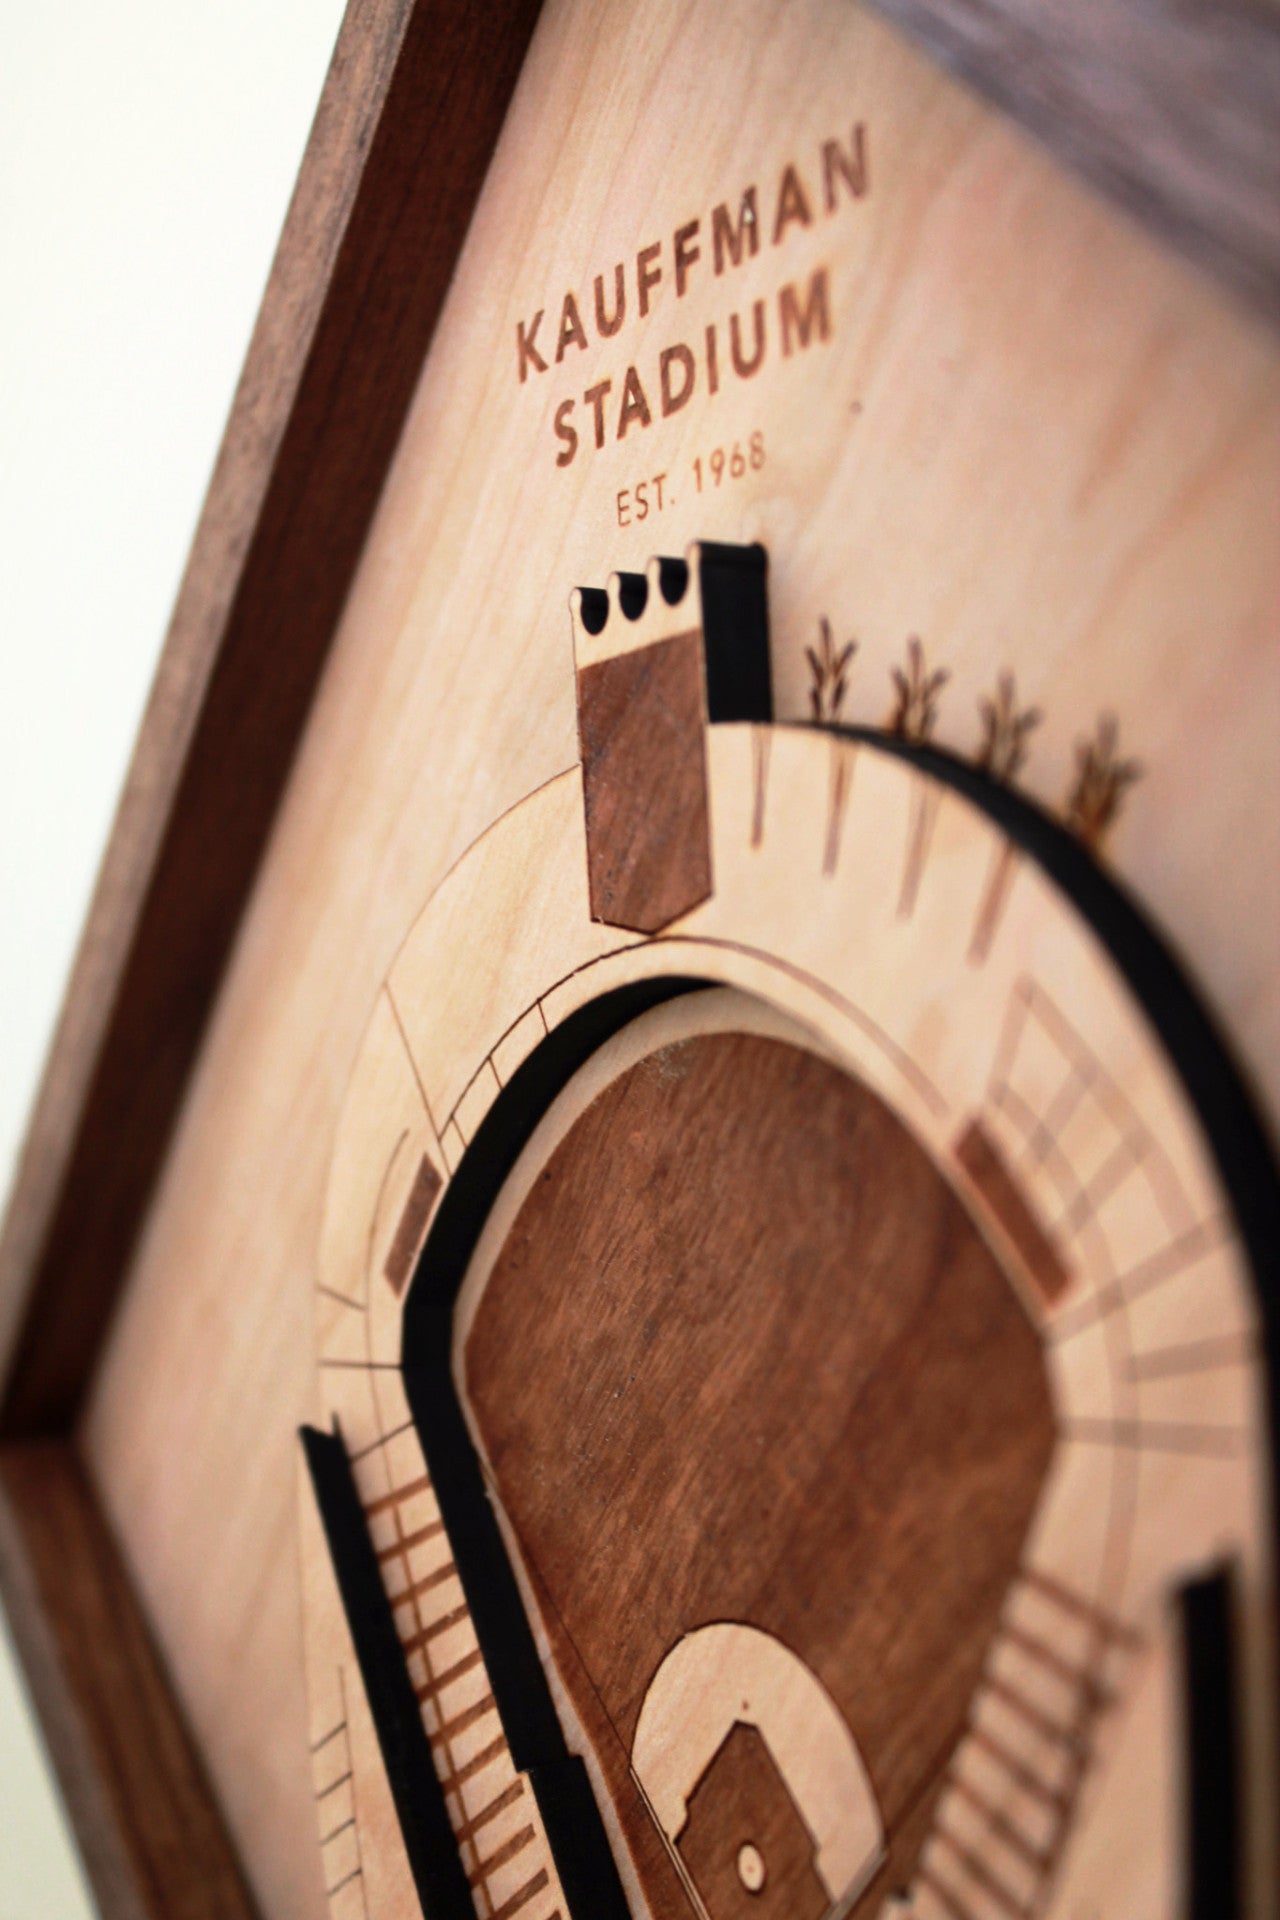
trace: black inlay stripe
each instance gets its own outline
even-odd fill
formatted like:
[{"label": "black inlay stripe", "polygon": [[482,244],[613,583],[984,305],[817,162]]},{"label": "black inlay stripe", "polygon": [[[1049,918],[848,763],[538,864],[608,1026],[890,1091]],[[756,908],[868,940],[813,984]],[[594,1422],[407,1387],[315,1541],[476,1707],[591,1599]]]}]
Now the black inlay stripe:
[{"label": "black inlay stripe", "polygon": [[527,1615],[454,1385],[451,1366],[454,1301],[484,1222],[519,1153],[554,1097],[604,1040],[649,1008],[707,983],[672,977],[618,988],[573,1013],[532,1051],[490,1106],[436,1210],[406,1298],[403,1339],[405,1387],[514,1765],[529,1780],[572,1920],[627,1920],[629,1909],[584,1761],[568,1751]]},{"label": "black inlay stripe", "polygon": [[1238,1713],[1231,1575],[1227,1568],[1189,1582],[1178,1595],[1183,1647],[1185,1754],[1184,1770],[1186,1855],[1184,1920],[1242,1920],[1240,1869]]},{"label": "black inlay stripe", "polygon": [[307,1464],[421,1906],[424,1920],[473,1920],[474,1910],[426,1735],[347,1455],[340,1436],[305,1427],[300,1430]]}]

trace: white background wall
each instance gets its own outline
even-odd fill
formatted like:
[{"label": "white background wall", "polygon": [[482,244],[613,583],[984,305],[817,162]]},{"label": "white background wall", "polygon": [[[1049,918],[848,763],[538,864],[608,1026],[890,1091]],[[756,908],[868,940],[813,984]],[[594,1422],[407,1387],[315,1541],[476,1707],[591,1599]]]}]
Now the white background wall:
[{"label": "white background wall", "polygon": [[[332,0],[0,0],[0,1192],[6,1191],[135,733],[343,8]],[[76,1920],[92,1911],[0,1618],[0,1920]]]}]

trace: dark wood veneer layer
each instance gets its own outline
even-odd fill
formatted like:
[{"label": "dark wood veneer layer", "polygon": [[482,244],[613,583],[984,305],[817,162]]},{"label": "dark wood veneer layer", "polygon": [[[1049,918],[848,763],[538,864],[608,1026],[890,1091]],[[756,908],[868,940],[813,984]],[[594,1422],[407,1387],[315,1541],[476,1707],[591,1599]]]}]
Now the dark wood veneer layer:
[{"label": "dark wood veneer layer", "polygon": [[250,1920],[255,1910],[122,1561],[75,1449],[65,1442],[10,1443],[0,1450],[0,1579],[10,1626],[73,1823],[93,1893],[106,1920]]},{"label": "dark wood veneer layer", "polygon": [[[665,1046],[614,1080],[578,1118],[531,1185],[476,1305],[465,1350],[466,1392],[493,1479],[537,1591],[552,1659],[590,1739],[653,1911],[676,1911],[680,1889],[653,1840],[632,1769],[641,1705],[663,1660],[696,1623],[747,1622],[802,1659],[855,1734],[885,1827],[886,1864],[853,1905],[852,1920],[880,1911],[885,1895],[910,1881],[945,1767],[960,1736],[1053,1451],[1053,1418],[1038,1340],[993,1256],[921,1147],[877,1096],[831,1064],[770,1038],[720,1033]],[[701,1890],[711,1911],[710,1889],[734,1884],[737,1833],[760,1838],[736,1796],[756,1776],[732,1753],[683,1856],[712,1874]],[[761,1913],[812,1914],[811,1884],[793,1858],[786,1907],[760,1901]],[[794,1855],[785,1824],[770,1829],[784,1859]]]}]

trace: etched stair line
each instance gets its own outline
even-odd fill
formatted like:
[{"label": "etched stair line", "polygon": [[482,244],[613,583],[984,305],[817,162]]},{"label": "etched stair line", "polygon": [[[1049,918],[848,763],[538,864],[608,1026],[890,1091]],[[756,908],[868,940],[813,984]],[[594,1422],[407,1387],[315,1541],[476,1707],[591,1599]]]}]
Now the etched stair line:
[{"label": "etched stair line", "polygon": [[[406,1663],[420,1661],[426,1679],[413,1685],[479,1920],[494,1920],[519,1913],[522,1920],[552,1920],[567,1913],[554,1860],[537,1806],[523,1776],[516,1773],[466,1596],[454,1561],[443,1518],[417,1524],[404,1510],[434,1496],[430,1474],[423,1471],[365,1506],[370,1517],[390,1516],[397,1537],[377,1553]],[[495,1766],[506,1773],[482,1807],[469,1811],[462,1788]],[[446,1558],[438,1565],[415,1574],[409,1554],[433,1541],[441,1542]],[[447,1714],[442,1701],[446,1689],[469,1680],[477,1695]],[[463,1757],[454,1752],[457,1741],[480,1729],[480,1747]],[[450,1655],[438,1671],[432,1666],[436,1647],[448,1634]],[[520,1882],[513,1887],[509,1876],[494,1886],[510,1867]],[[484,1738],[486,1721],[497,1727],[496,1736]],[[403,1585],[394,1588],[397,1569],[402,1571]],[[483,1833],[486,1850],[482,1858],[479,1838]]]},{"label": "etched stair line", "polygon": [[[368,1907],[358,1829],[354,1809],[349,1814],[330,1814],[328,1804],[333,1795],[353,1782],[353,1771],[343,1674],[340,1667],[337,1676],[343,1699],[343,1717],[311,1745],[313,1797],[316,1811],[327,1904],[331,1905],[358,1879],[363,1912],[368,1920]],[[337,1774],[322,1787],[315,1785],[317,1771],[324,1768],[326,1760],[335,1765],[334,1751],[337,1742]],[[351,1849],[343,1844],[347,1833],[353,1838],[355,1865],[350,1867]],[[336,1848],[340,1864],[330,1868],[330,1850]]]},{"label": "etched stair line", "polygon": [[[1110,1651],[1135,1657],[1143,1643],[1140,1635],[1052,1577],[1027,1566],[1018,1576],[995,1634],[970,1709],[968,1727],[953,1756],[906,1900],[903,1917],[914,1912],[920,1895],[926,1893],[959,1920],[971,1920],[963,1897],[951,1883],[945,1866],[949,1857],[980,1883],[986,1895],[1006,1902],[1010,1913],[1029,1920],[1043,1912],[1073,1822],[1077,1801],[1091,1758],[1095,1724],[1101,1714],[1117,1703],[1117,1691],[1101,1681],[1101,1663]],[[977,1857],[961,1836],[973,1830],[974,1818],[1027,1869],[1030,1889],[1024,1900],[992,1878],[992,1868],[973,1871]],[[1006,1720],[1013,1716],[1035,1740],[1059,1755],[1064,1777],[1056,1782],[1045,1779],[1032,1761],[1013,1751],[982,1722],[985,1703],[993,1701]],[[1034,1595],[1038,1609],[1089,1635],[1085,1657],[1076,1665],[1052,1645],[1052,1626],[1032,1631],[1017,1617],[1020,1594]],[[1069,1702],[1058,1714],[1033,1701],[998,1671],[1006,1652],[1041,1671]],[[1034,1809],[1037,1833],[1029,1833],[1012,1805],[998,1805],[1003,1789],[1015,1804],[1019,1796]],[[983,1775],[999,1784],[980,1788],[966,1774],[973,1754],[981,1754]]]}]

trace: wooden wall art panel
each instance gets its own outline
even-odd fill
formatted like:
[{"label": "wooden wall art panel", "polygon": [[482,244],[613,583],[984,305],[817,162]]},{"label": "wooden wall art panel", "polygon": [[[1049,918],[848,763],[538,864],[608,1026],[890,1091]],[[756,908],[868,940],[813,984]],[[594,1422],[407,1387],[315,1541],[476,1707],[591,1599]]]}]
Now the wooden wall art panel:
[{"label": "wooden wall art panel", "polygon": [[[184,599],[150,728],[163,801],[134,832],[145,745],[9,1220],[0,1306],[14,1330],[1,1455],[5,1574],[108,1911],[384,1920],[1268,1920],[1277,1900],[1276,1369],[1279,1345],[1280,373],[1268,120],[1280,27],[1261,9],[1203,24],[1113,0],[1073,29],[1041,8],[887,7],[1045,137],[1047,149],[856,0],[662,0],[462,11],[432,5],[351,12],[287,237]],[[117,1760],[119,1663],[79,1647],[116,1595],[148,1712]],[[92,1515],[59,1600],[40,1462]],[[255,440],[255,383],[279,360],[268,428]],[[165,1782],[153,1833],[140,1813],[149,1768]],[[189,1821],[190,1859],[151,1869]]]}]

